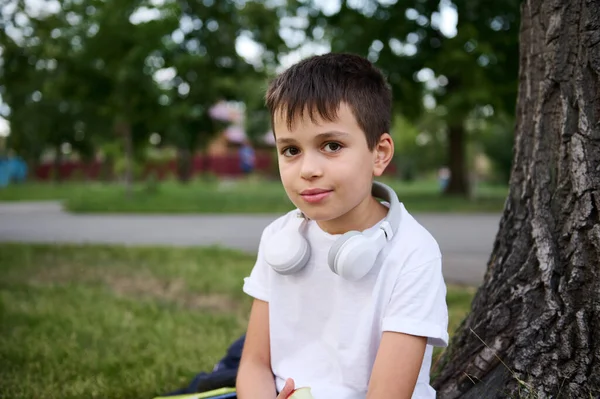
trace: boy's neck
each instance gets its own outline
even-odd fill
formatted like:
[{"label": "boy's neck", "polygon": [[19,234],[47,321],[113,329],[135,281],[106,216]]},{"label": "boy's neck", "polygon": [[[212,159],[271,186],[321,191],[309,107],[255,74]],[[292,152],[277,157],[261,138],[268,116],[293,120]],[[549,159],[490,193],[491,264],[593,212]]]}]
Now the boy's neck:
[{"label": "boy's neck", "polygon": [[372,196],[368,196],[354,208],[342,216],[338,218],[330,220],[316,222],[322,230],[330,234],[343,234],[352,230],[363,231],[373,226],[387,216],[388,208]]}]

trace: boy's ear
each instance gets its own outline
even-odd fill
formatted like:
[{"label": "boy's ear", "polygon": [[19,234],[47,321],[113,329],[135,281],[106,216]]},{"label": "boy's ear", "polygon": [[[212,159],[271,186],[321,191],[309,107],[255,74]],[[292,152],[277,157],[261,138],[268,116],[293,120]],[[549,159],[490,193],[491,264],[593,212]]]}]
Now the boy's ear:
[{"label": "boy's ear", "polygon": [[375,157],[374,166],[373,172],[374,176],[381,176],[391,161],[393,157],[394,153],[394,145],[393,141],[391,137],[388,133],[384,133],[380,138],[374,149],[374,153]]}]

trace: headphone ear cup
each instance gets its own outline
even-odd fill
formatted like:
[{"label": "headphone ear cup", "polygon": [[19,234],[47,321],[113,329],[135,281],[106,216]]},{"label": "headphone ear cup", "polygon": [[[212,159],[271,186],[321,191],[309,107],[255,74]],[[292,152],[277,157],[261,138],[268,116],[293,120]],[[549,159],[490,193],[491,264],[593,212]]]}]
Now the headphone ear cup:
[{"label": "headphone ear cup", "polygon": [[347,237],[340,237],[340,242],[335,244],[330,250],[328,259],[329,265],[333,272],[346,279],[352,281],[357,281],[364,277],[370,271],[374,264],[379,253],[386,242],[383,232],[379,232],[371,236],[366,236],[359,232],[349,232]]},{"label": "headphone ear cup", "polygon": [[331,247],[328,253],[328,264],[333,273],[339,274],[338,270],[339,264],[339,259],[342,249],[345,245],[348,242],[354,237],[360,236],[362,234],[358,231],[349,231],[344,233],[341,237],[337,239]]},{"label": "headphone ear cup", "polygon": [[307,241],[297,229],[291,228],[290,229],[278,232],[267,242],[264,248],[264,256],[266,261],[274,270],[280,274],[285,275],[293,274],[303,268],[310,256],[310,248]]}]

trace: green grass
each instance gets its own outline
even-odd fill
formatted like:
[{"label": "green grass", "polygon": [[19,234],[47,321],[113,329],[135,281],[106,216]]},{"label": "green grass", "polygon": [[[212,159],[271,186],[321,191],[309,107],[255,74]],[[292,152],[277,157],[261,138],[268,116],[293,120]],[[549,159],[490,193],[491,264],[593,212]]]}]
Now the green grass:
[{"label": "green grass", "polygon": [[211,369],[224,354],[226,349],[244,330],[250,301],[241,291],[241,279],[252,267],[252,258],[246,255],[217,249],[176,249],[56,246],[0,245],[0,380],[0,397],[21,398],[149,398],[186,384],[196,372]]},{"label": "green grass", "polygon": [[[116,213],[283,213],[292,209],[292,205],[279,182],[262,180],[242,180],[234,182],[209,182],[197,180],[187,185],[183,185],[173,181],[167,181],[156,185],[141,183],[135,184],[132,196],[127,199],[123,186],[118,184],[88,183],[31,183],[10,186],[0,191],[0,201],[45,200],[62,200],[68,210],[74,212],[97,213],[107,212]],[[507,192],[506,187],[487,186],[482,184],[477,187],[474,198],[467,200],[463,198],[442,196],[435,181],[420,181],[412,183],[406,183],[387,179],[385,182],[391,185],[397,192],[401,201],[413,212],[501,212]]]},{"label": "green grass", "polygon": [[12,184],[7,187],[0,188],[0,201],[35,201],[58,200],[62,200],[73,197],[77,197],[86,190],[92,187],[103,187],[100,183],[66,183],[38,182],[34,181],[20,184]]},{"label": "green grass", "polygon": [[[0,244],[0,382],[0,396],[13,399],[24,398],[148,398],[186,385],[197,372],[210,370],[225,353],[228,346],[244,332],[251,300],[241,290],[243,277],[249,273],[253,264],[253,256],[217,248],[182,249],[104,246]],[[468,311],[474,290],[450,286],[448,297],[451,333]]]}]

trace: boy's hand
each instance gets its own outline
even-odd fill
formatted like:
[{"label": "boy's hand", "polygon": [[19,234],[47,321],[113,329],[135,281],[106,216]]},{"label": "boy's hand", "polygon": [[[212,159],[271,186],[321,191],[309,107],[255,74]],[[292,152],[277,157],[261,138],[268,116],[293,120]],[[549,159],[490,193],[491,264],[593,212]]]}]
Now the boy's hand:
[{"label": "boy's hand", "polygon": [[291,395],[295,388],[294,380],[290,378],[288,378],[285,383],[284,387],[277,397],[276,399],[287,399],[287,397]]}]

